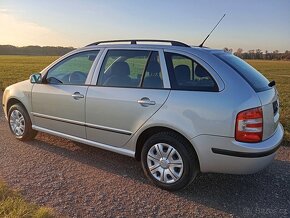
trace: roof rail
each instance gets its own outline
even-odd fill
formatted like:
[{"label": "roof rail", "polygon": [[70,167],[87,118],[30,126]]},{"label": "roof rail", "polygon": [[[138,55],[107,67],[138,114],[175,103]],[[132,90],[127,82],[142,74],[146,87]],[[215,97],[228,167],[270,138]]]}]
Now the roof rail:
[{"label": "roof rail", "polygon": [[115,40],[101,41],[93,43],[90,44],[85,47],[89,46],[98,45],[103,43],[107,43],[124,42],[130,42],[132,44],[137,44],[137,42],[162,42],[171,43],[172,46],[191,47],[190,46],[184,43],[178,41],[170,40],[163,40],[141,39],[133,39],[129,40]]}]

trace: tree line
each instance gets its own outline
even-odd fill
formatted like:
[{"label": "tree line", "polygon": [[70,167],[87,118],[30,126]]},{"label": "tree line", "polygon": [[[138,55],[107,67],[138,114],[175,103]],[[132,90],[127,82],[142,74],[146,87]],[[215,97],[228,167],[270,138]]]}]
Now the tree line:
[{"label": "tree line", "polygon": [[277,50],[270,52],[266,50],[264,53],[261,49],[254,49],[246,51],[245,52],[242,48],[238,48],[237,51],[233,52],[233,49],[225,48],[224,49],[224,50],[230,52],[239,57],[243,59],[254,59],[273,60],[290,60],[290,51],[288,50],[287,50],[284,52],[280,52]]},{"label": "tree line", "polygon": [[0,55],[24,55],[43,56],[60,56],[65,54],[75,49],[76,48],[70,47],[64,47],[44,46],[45,47],[37,46],[32,46],[18,47],[10,45],[0,45]]},{"label": "tree line", "polygon": [[[10,45],[0,45],[0,55],[25,55],[48,56],[60,56],[65,54],[75,49],[76,48],[70,47],[63,47],[57,46],[59,47],[51,46],[30,46],[18,47]],[[272,52],[267,51],[267,49],[264,53],[261,49],[254,49],[246,51],[245,52],[242,48],[238,48],[234,53],[233,49],[228,48],[224,48],[224,50],[230,52],[239,57],[243,59],[253,59],[276,60],[290,60],[290,51],[286,50],[284,53],[277,50],[276,50]]]}]

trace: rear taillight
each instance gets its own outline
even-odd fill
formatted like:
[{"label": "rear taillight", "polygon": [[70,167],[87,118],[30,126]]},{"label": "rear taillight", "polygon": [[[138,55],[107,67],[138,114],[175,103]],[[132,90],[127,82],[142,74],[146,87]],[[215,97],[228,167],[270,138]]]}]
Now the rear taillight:
[{"label": "rear taillight", "polygon": [[250,110],[241,111],[237,116],[236,121],[235,134],[235,138],[237,141],[246,142],[259,142],[262,140],[263,132],[263,112],[261,107],[257,107],[259,108],[248,109]]}]

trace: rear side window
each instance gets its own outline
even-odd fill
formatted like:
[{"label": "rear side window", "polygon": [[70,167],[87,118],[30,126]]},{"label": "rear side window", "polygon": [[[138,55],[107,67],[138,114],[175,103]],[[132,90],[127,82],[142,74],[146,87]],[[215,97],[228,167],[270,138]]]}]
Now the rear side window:
[{"label": "rear side window", "polygon": [[163,88],[163,84],[160,65],[158,51],[132,50],[109,50],[106,55],[101,68],[98,80],[97,85],[101,86],[118,87],[130,87],[155,88]]},{"label": "rear side window", "polygon": [[227,64],[240,74],[252,87],[256,92],[264,91],[271,88],[268,86],[269,82],[262,74],[246,62],[239,58],[229,53],[219,53],[215,55]]},{"label": "rear side window", "polygon": [[166,52],[165,54],[167,66],[171,83],[171,87],[174,89],[182,90],[205,91],[218,91],[218,86],[214,80],[204,67],[195,61],[188,57],[180,54]]}]

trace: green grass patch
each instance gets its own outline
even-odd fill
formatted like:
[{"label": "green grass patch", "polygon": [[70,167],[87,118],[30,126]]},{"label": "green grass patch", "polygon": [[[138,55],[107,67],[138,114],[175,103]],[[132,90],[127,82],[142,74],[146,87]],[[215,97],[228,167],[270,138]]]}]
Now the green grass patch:
[{"label": "green grass patch", "polygon": [[275,80],[276,81],[276,85],[279,93],[280,109],[280,121],[284,127],[285,133],[283,144],[283,145],[288,146],[290,146],[290,61],[285,61],[253,60],[247,60],[248,64],[249,63],[263,74],[271,81],[271,80]]},{"label": "green grass patch", "polygon": [[23,199],[23,197],[17,192],[7,187],[4,183],[0,181],[0,217],[11,218],[44,218],[50,218],[55,217],[53,213],[52,209],[44,207],[40,207],[34,204],[29,203]]},{"label": "green grass patch", "polygon": [[0,90],[2,90],[6,87],[10,85],[29,78],[29,76],[33,73],[39,72],[45,68],[48,65],[58,58],[57,56],[24,56],[10,55],[12,56],[6,55],[0,55]]}]

